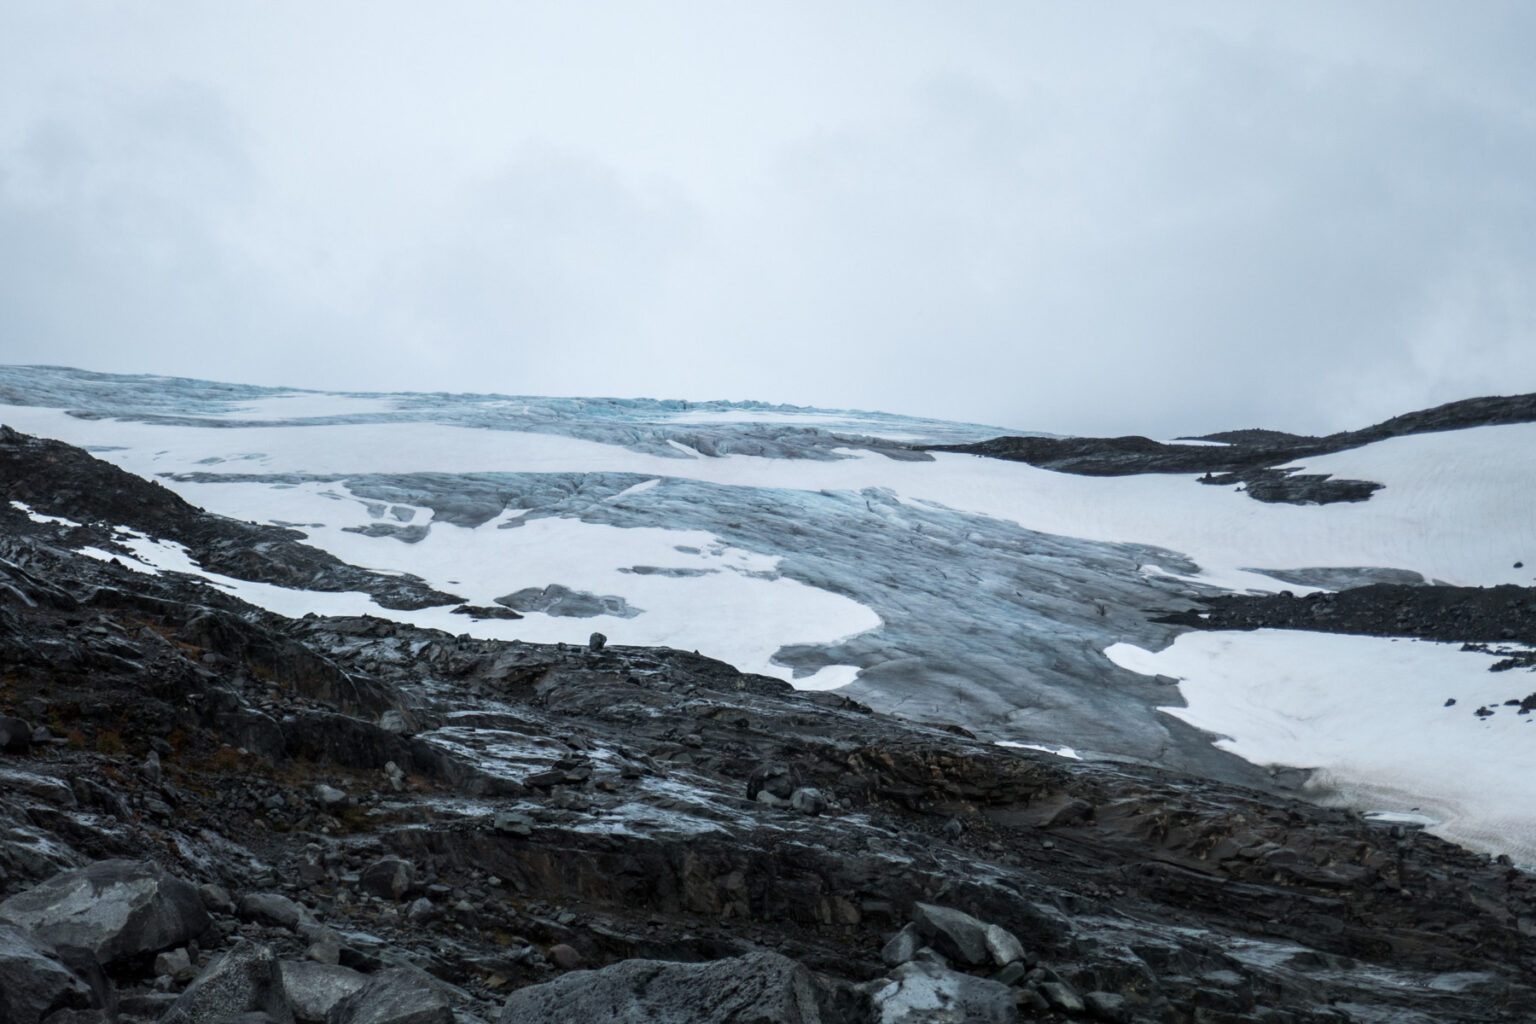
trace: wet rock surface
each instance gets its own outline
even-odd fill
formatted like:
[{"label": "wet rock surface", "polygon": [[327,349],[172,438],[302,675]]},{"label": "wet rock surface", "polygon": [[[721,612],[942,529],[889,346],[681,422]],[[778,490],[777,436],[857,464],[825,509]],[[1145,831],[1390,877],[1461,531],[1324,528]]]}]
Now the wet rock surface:
[{"label": "wet rock surface", "polygon": [[[203,1019],[202,1003],[271,1019],[487,1021],[552,1010],[598,990],[570,979],[605,975],[621,995],[642,972],[721,971],[731,984],[681,986],[668,1011],[709,1021],[746,984],[739,957],[768,968],[760,1021],[1105,1020],[1189,1022],[1521,1021],[1536,1015],[1536,878],[1412,830],[1306,804],[1263,786],[1245,788],[1144,765],[1081,762],[985,744],[959,730],[895,720],[839,693],[808,693],[688,652],[617,645],[551,646],[477,640],[366,617],[282,619],[187,578],[142,575],[70,551],[63,528],[11,516],[0,527],[0,714],[26,724],[28,743],[0,757],[0,905],[33,908],[5,934],[0,973],[33,962],[41,982],[25,1012],[66,1021]],[[39,922],[68,916],[77,880],[92,873],[171,880],[181,928],[139,928],[128,946],[57,945]],[[52,513],[86,523],[89,515],[60,502]],[[640,1014],[647,995],[637,993],[618,1012]]]}]

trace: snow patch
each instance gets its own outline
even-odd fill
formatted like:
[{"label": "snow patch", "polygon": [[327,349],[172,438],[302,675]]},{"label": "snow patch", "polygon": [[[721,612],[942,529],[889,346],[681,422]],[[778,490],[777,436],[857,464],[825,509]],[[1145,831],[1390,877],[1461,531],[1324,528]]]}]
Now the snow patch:
[{"label": "snow patch", "polygon": [[[1286,630],[1190,632],[1155,654],[1123,642],[1104,651],[1115,665],[1143,674],[1175,677],[1187,706],[1158,709],[1219,737],[1215,745],[1256,764],[1315,769],[1307,788],[1328,803],[1370,811],[1412,815],[1440,836],[1475,849],[1506,853],[1529,865],[1536,861],[1536,717],[1503,704],[1536,689],[1536,679],[1527,673],[1488,672],[1496,655],[1461,650],[1459,644]],[[1494,710],[1485,717],[1474,713],[1481,705]]]},{"label": "snow patch", "polygon": [[61,525],[69,527],[80,527],[82,524],[69,519],[42,514],[35,511],[23,502],[13,500],[9,503],[13,508],[23,513],[34,523]]},{"label": "snow patch", "polygon": [[1014,749],[1022,749],[1038,751],[1073,760],[1078,760],[1082,759],[1075,749],[1069,746],[1054,746],[1042,744],[1003,740],[995,742],[997,746]]}]

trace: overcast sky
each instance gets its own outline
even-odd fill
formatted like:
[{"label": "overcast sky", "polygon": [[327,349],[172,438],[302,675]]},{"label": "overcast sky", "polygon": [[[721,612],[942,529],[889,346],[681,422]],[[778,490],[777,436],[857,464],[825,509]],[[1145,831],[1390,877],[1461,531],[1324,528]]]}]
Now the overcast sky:
[{"label": "overcast sky", "polygon": [[321,388],[746,399],[883,410],[1062,432],[1172,434],[1257,425],[1322,432],[1473,394],[1536,391],[1536,3],[1523,0],[1235,3],[695,2],[65,2],[0,4],[0,360]]}]

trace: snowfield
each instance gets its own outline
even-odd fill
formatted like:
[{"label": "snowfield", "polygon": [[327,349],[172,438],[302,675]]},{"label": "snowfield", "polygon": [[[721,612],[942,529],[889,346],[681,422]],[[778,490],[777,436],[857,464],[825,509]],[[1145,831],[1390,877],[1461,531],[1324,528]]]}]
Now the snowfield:
[{"label": "snowfield", "polygon": [[[1527,671],[1489,672],[1494,655],[1460,650],[1460,644],[1267,629],[1246,632],[1187,632],[1156,654],[1125,643],[1105,651],[1114,663],[1142,674],[1175,677],[1187,706],[1162,708],[1166,713],[1220,737],[1217,745],[1257,764],[1316,769],[1308,788],[1324,801],[1361,810],[1391,812],[1390,820],[1422,822],[1441,837],[1481,850],[1508,853],[1526,865],[1536,865],[1536,718],[1503,703],[1536,692],[1536,674]],[[1494,712],[1484,718],[1475,713],[1482,706]]]}]

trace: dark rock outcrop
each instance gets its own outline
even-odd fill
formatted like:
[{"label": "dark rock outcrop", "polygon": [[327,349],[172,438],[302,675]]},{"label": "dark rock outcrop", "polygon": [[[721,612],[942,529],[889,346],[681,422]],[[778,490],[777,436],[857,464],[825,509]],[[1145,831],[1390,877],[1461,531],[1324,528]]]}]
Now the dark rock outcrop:
[{"label": "dark rock outcrop", "polygon": [[14,925],[0,924],[0,1019],[10,1024],[37,1024],[54,1012],[73,1008],[87,1009],[96,1005],[91,988],[67,966],[53,949]]}]

